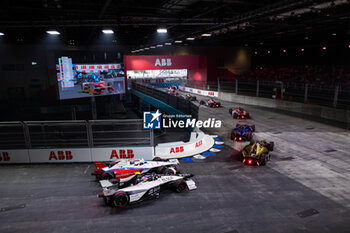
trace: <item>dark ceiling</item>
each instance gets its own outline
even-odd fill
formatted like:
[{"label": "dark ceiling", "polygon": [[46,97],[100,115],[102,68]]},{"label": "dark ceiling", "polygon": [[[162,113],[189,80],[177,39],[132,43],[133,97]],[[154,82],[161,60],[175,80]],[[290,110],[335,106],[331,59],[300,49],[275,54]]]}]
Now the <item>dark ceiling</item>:
[{"label": "dark ceiling", "polygon": [[[190,43],[198,45],[238,45],[261,46],[265,44],[275,44],[282,43],[290,45],[297,43],[349,43],[350,27],[350,7],[349,0],[321,1],[314,1],[310,0],[298,1],[288,0],[284,1],[234,0],[136,0],[52,0],[1,0],[0,5],[0,30],[10,42],[21,43],[37,41],[49,29],[54,29],[61,32],[60,37],[64,39],[67,44],[71,43],[75,45],[95,43],[101,35],[101,30],[108,28],[113,29],[115,38],[111,42],[127,46],[132,50],[167,42],[172,43],[176,40],[182,40],[186,43]],[[160,36],[155,30],[159,27],[167,27],[168,33]],[[212,33],[211,37],[207,38],[201,37],[202,33]],[[196,39],[190,42],[186,41],[186,37],[195,37]]]}]

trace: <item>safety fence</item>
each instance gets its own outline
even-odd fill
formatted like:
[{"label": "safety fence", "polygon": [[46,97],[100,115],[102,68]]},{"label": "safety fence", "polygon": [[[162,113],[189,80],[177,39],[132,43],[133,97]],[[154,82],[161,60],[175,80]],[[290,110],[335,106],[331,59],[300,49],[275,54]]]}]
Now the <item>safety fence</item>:
[{"label": "safety fence", "polygon": [[158,100],[163,102],[168,105],[184,113],[192,116],[192,118],[198,118],[198,106],[194,104],[190,101],[183,98],[179,98],[175,96],[170,93],[168,93],[166,88],[161,89],[154,86],[140,83],[136,82],[132,82],[132,89],[133,89],[140,92],[144,94],[152,97]]},{"label": "safety fence", "polygon": [[197,88],[202,90],[234,93],[240,95],[253,96],[274,99],[279,99],[288,101],[319,105],[345,109],[350,109],[350,86],[344,83],[332,84],[316,83],[294,82],[263,80],[235,79],[231,81],[224,81],[218,77],[217,81],[211,82],[205,82],[189,80],[187,81],[186,86],[192,88]]},{"label": "safety fence", "polygon": [[103,161],[124,158],[137,158],[152,159],[154,154],[154,147],[153,130],[143,129],[143,121],[139,119],[131,120],[105,120],[83,121],[52,121],[0,122],[0,163],[26,163],[57,162],[80,162]]},{"label": "safety fence", "polygon": [[0,122],[0,149],[21,149],[44,148],[62,148],[101,147],[116,146],[135,145],[139,146],[148,145],[153,146],[153,131],[148,129],[143,129],[143,123],[142,119],[133,119],[131,120],[102,120],[80,121],[35,121],[13,122]]}]

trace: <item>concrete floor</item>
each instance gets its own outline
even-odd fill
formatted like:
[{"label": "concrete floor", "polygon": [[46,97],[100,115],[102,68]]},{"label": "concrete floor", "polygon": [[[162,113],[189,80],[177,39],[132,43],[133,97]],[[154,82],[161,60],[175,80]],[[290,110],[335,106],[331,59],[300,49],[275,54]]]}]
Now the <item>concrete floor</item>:
[{"label": "concrete floor", "polygon": [[[272,154],[272,160],[264,167],[242,165],[236,158],[238,152],[245,143],[233,143],[229,138],[230,131],[238,121],[231,118],[227,108],[239,105],[223,101],[223,108],[211,109],[204,106],[200,106],[200,119],[214,117],[223,121],[223,128],[218,130],[213,129],[206,132],[220,135],[225,142],[225,149],[213,156],[190,163],[182,162],[182,171],[195,174],[198,190],[180,194],[170,192],[162,193],[160,199],[135,205],[123,210],[106,207],[101,199],[97,199],[96,195],[100,190],[99,184],[90,175],[93,168],[92,164],[28,165],[0,166],[0,232],[145,232],[149,233],[166,232],[192,232],[229,233],[264,232],[350,232],[350,132],[342,129],[288,115],[268,111],[258,108],[240,105],[249,111],[253,119],[245,121],[256,125],[256,138],[275,142],[275,150]],[[313,210],[317,214],[305,216]]]}]

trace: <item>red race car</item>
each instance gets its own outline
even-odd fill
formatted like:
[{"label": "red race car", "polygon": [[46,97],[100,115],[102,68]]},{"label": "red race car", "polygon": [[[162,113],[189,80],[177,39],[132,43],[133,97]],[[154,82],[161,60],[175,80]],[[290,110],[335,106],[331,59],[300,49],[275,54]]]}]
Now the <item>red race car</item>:
[{"label": "red race car", "polygon": [[242,108],[238,107],[239,108],[231,108],[229,109],[229,113],[231,114],[233,118],[238,119],[245,119],[250,117],[248,112],[246,111]]},{"label": "red race car", "polygon": [[92,174],[96,176],[97,179],[115,179],[122,183],[126,182],[132,179],[138,171],[141,174],[152,173],[152,172],[160,174],[179,174],[180,172],[179,163],[177,159],[166,161],[155,161],[135,160],[122,159],[111,162],[95,162],[96,168]]}]

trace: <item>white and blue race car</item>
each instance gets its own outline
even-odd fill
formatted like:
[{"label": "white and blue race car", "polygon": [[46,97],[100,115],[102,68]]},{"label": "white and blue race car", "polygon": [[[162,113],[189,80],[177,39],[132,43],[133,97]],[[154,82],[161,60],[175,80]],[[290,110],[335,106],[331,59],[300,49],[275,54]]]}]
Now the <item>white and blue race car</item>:
[{"label": "white and blue race car", "polygon": [[163,175],[152,173],[154,174],[144,175],[137,174],[138,177],[130,184],[126,187],[120,187],[119,182],[114,183],[114,180],[101,180],[100,183],[102,187],[102,194],[98,194],[97,196],[104,199],[104,202],[109,206],[121,208],[125,207],[130,204],[143,201],[143,200],[156,199],[160,196],[161,191],[164,189],[171,189],[179,193],[189,190],[193,190],[197,188],[195,182],[190,178],[194,176],[188,174],[170,175]]}]

